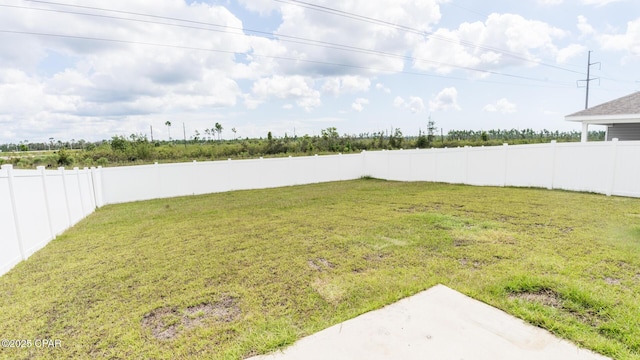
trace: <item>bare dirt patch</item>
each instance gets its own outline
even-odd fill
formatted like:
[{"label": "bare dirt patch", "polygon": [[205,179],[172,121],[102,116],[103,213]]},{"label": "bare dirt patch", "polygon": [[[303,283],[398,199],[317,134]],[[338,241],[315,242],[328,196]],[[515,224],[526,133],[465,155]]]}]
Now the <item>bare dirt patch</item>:
[{"label": "bare dirt patch", "polygon": [[180,322],[180,313],[175,309],[165,307],[154,310],[143,317],[142,322],[142,327],[150,330],[153,337],[160,340],[167,340],[175,338],[178,334],[178,329]]},{"label": "bare dirt patch", "polygon": [[377,262],[382,260],[388,256],[385,254],[377,253],[373,253],[375,254],[368,254],[363,257],[364,260],[369,261]]},{"label": "bare dirt patch", "polygon": [[621,284],[621,280],[619,279],[609,277],[605,277],[604,280],[607,284],[613,285],[617,285]]},{"label": "bare dirt patch", "polygon": [[481,262],[474,260],[474,261],[464,258],[458,260],[459,262],[462,266],[467,266],[465,265],[470,264],[474,267],[472,268],[479,268],[482,264]]},{"label": "bare dirt patch", "polygon": [[313,270],[321,272],[332,269],[336,266],[335,265],[327,260],[323,258],[317,258],[319,259],[312,260],[308,260],[307,263],[309,267]]},{"label": "bare dirt patch", "polygon": [[214,303],[203,303],[192,307],[188,307],[181,311],[177,309],[166,307],[155,309],[144,316],[141,322],[142,327],[149,330],[154,338],[161,340],[169,340],[177,338],[183,331],[203,326],[209,321],[226,323],[234,321],[241,315],[241,311],[237,304],[235,299],[231,297],[226,297],[219,301]]},{"label": "bare dirt patch", "polygon": [[453,246],[458,247],[473,245],[475,242],[471,240],[465,239],[454,239],[453,242]]},{"label": "bare dirt patch", "polygon": [[539,303],[543,305],[558,308],[562,308],[562,300],[559,294],[549,289],[542,289],[535,292],[522,292],[508,295],[510,300],[518,299],[526,301]]}]

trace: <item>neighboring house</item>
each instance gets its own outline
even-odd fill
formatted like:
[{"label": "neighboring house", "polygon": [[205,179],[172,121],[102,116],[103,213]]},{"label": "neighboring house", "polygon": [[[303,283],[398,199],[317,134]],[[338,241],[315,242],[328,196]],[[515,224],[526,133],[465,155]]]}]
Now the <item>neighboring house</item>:
[{"label": "neighboring house", "polygon": [[582,132],[581,141],[586,143],[587,139],[589,125],[607,125],[606,141],[610,141],[614,138],[621,140],[636,140],[640,141],[640,91],[635,93],[580,111],[570,115],[565,116],[565,120],[578,122],[582,122]]}]

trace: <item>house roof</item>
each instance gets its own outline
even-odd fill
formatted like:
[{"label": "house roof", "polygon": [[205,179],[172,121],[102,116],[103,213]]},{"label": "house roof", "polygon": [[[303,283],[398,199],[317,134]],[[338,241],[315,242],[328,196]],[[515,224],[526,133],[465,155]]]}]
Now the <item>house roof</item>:
[{"label": "house roof", "polygon": [[596,124],[631,123],[640,122],[640,91],[590,108],[565,116],[565,120],[585,122]]}]

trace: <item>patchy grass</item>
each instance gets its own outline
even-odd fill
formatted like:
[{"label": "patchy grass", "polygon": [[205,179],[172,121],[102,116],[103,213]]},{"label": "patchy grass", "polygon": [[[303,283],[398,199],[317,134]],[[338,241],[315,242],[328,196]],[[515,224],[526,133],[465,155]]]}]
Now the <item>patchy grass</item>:
[{"label": "patchy grass", "polygon": [[110,358],[114,359],[243,358],[291,344],[296,339],[441,283],[495,306],[580,345],[618,359],[640,359],[640,200],[548,190],[480,187],[425,183],[399,183],[366,179],[354,181],[157,200],[104,207],[0,278],[0,334],[9,339],[60,339],[63,346],[55,348],[0,349],[0,359]]}]

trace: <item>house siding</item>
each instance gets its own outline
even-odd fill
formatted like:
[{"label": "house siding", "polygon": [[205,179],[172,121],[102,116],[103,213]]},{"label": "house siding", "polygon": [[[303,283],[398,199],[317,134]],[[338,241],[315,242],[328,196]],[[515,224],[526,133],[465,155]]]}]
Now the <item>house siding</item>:
[{"label": "house siding", "polygon": [[612,124],[607,127],[607,141],[611,141],[613,138],[617,138],[621,141],[640,140],[640,123],[632,123],[628,124]]}]

